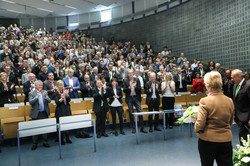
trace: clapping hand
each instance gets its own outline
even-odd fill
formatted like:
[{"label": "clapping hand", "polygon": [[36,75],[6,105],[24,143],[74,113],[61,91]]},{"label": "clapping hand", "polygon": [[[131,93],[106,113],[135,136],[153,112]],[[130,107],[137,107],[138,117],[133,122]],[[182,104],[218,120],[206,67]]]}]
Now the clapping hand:
[{"label": "clapping hand", "polygon": [[40,90],[37,95],[39,98],[41,94]]},{"label": "clapping hand", "polygon": [[133,83],[135,88],[137,84],[135,80]]},{"label": "clapping hand", "polygon": [[44,92],[43,95],[45,98],[47,94],[47,92]]},{"label": "clapping hand", "polygon": [[69,85],[69,89],[73,89],[73,86],[71,85]]},{"label": "clapping hand", "polygon": [[103,91],[106,91],[106,87],[107,89],[106,85],[103,85]]},{"label": "clapping hand", "polygon": [[119,96],[117,95],[113,96],[116,98],[119,98]]},{"label": "clapping hand", "polygon": [[156,88],[157,91],[158,89],[158,85],[157,83],[155,88]]},{"label": "clapping hand", "polygon": [[13,87],[14,89],[15,83],[13,83],[10,88],[12,91]]},{"label": "clapping hand", "polygon": [[65,90],[64,91],[64,96],[68,96],[69,92],[69,90],[67,89]]}]

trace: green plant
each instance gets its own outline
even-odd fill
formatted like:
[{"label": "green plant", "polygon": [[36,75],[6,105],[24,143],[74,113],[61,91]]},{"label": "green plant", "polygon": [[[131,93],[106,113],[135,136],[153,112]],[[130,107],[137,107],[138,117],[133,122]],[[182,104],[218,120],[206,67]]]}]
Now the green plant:
[{"label": "green plant", "polygon": [[197,117],[198,110],[198,106],[191,106],[187,108],[185,112],[184,112],[182,117],[177,120],[176,123],[182,124],[185,123],[194,123]]},{"label": "green plant", "polygon": [[234,148],[233,160],[234,166],[250,166],[250,135],[247,136],[247,141],[242,138],[241,139],[243,146],[238,145],[238,144],[236,145],[238,150],[235,150]]}]

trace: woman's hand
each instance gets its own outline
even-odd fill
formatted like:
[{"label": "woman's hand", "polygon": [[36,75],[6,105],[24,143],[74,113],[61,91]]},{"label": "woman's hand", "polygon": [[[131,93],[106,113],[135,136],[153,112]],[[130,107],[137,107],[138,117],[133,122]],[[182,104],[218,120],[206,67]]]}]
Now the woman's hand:
[{"label": "woman's hand", "polygon": [[10,88],[12,91],[15,85],[14,83],[13,83]]}]

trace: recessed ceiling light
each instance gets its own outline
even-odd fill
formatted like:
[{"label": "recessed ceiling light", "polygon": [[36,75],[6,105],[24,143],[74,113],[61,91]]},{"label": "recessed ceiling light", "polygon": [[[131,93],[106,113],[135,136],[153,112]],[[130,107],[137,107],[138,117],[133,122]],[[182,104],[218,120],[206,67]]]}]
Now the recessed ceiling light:
[{"label": "recessed ceiling light", "polygon": [[38,8],[36,9],[48,12],[55,12],[53,11],[41,8]]},{"label": "recessed ceiling light", "polygon": [[65,5],[65,7],[70,8],[76,10],[77,8],[67,5]]},{"label": "recessed ceiling light", "polygon": [[16,13],[23,14],[25,13],[22,12],[9,9],[6,9],[7,11]]},{"label": "recessed ceiling light", "polygon": [[69,26],[78,26],[80,24],[78,23],[70,23]]},{"label": "recessed ceiling light", "polygon": [[13,4],[16,4],[16,2],[11,1],[7,0],[3,0],[1,1]]}]

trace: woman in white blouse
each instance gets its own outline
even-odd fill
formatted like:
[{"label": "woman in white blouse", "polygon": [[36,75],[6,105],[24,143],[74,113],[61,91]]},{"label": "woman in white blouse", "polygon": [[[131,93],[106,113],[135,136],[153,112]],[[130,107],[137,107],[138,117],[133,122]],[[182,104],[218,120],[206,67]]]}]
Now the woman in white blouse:
[{"label": "woman in white blouse", "polygon": [[117,82],[115,78],[112,78],[111,81],[111,86],[108,90],[108,92],[110,108],[112,116],[113,125],[114,135],[117,136],[118,136],[118,132],[116,130],[116,111],[118,114],[120,125],[120,134],[125,135],[125,132],[123,130],[123,113],[124,113],[122,105],[123,101],[122,102],[122,97],[123,97],[121,88],[118,85],[117,87]]},{"label": "woman in white blouse", "polygon": [[[163,96],[162,100],[162,104],[163,110],[169,110],[174,109],[175,99],[175,93],[174,95],[175,89],[175,82],[173,81],[173,77],[171,73],[169,72],[167,72],[165,76],[165,81],[161,83],[163,84],[161,85],[162,91],[162,96]],[[172,129],[173,127],[174,117],[174,113],[167,113],[169,114],[165,114],[166,118],[166,129],[168,125],[169,123],[169,128]]]}]

